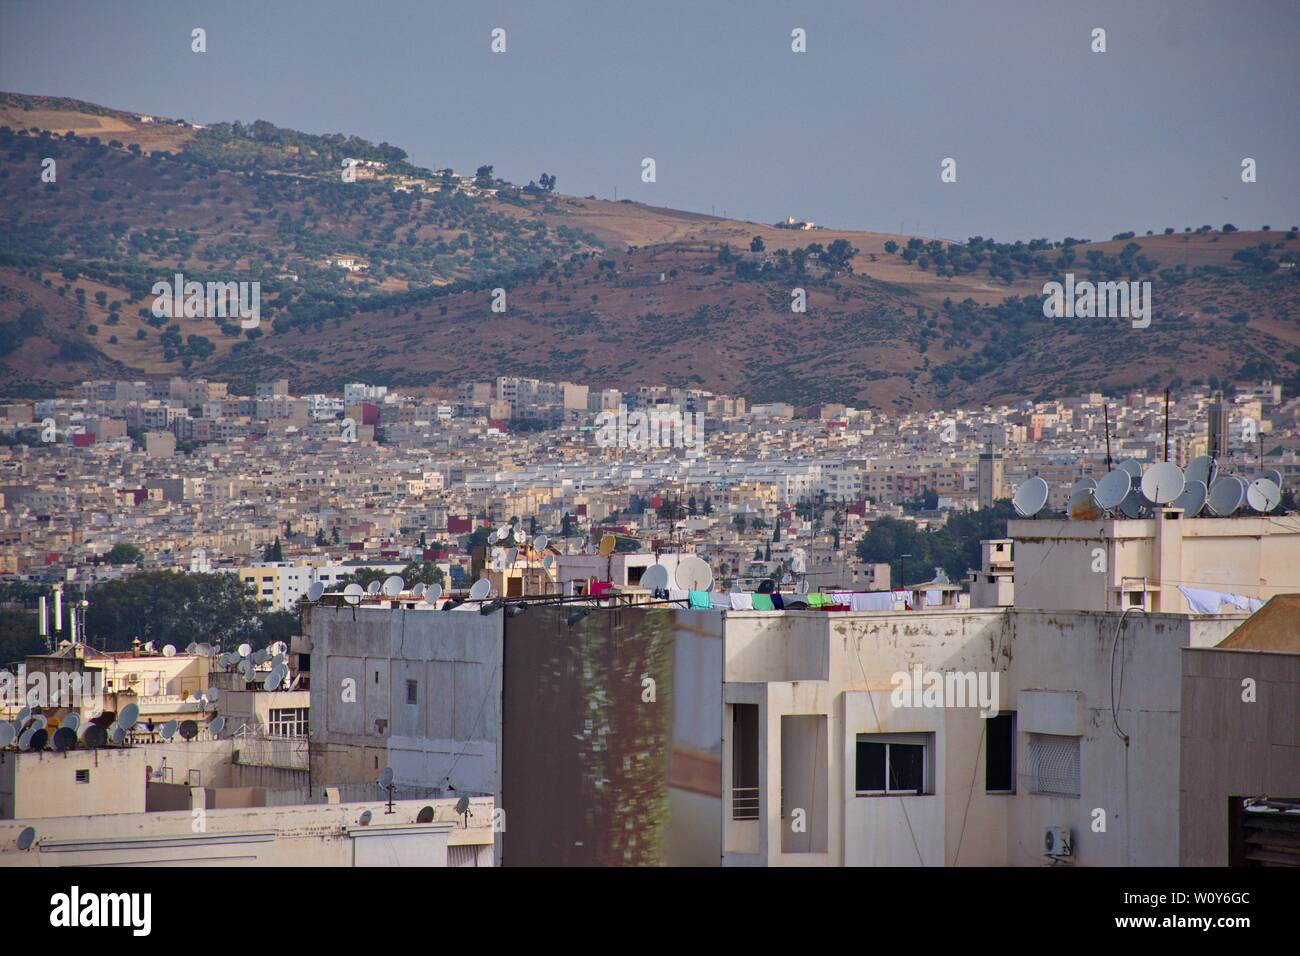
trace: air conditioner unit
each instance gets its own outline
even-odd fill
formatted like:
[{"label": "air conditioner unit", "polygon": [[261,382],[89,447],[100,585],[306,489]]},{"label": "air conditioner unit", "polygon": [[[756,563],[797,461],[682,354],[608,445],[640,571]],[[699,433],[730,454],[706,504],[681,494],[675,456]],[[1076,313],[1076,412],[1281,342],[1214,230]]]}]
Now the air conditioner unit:
[{"label": "air conditioner unit", "polygon": [[1066,827],[1047,827],[1044,833],[1044,854],[1054,858],[1068,858],[1073,856],[1073,848],[1070,829]]}]

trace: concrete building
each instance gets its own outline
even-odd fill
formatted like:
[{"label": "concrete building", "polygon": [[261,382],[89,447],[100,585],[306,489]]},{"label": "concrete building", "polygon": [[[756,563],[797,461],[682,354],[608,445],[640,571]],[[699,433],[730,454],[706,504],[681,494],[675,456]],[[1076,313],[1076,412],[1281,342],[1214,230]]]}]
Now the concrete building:
[{"label": "concrete building", "polygon": [[[1127,692],[1111,710],[1110,677],[1118,614],[972,609],[856,614],[725,612],[724,865],[1045,865],[1044,840],[1049,828],[1065,828],[1073,838],[1073,853],[1058,860],[1079,865],[1177,865],[1178,859],[1177,782],[1181,647],[1214,645],[1238,623],[1242,616],[1129,615],[1124,622],[1120,660]],[[971,694],[964,707],[949,699],[919,707],[897,697],[898,675],[962,675]],[[997,700],[995,715],[985,718],[973,690],[980,679]],[[1104,812],[1106,832],[1094,831],[1098,808]],[[1129,738],[1128,744],[1113,732],[1112,716]]]},{"label": "concrete building", "polygon": [[1229,456],[1229,433],[1231,405],[1225,401],[1221,391],[1216,391],[1208,409],[1209,418],[1208,427],[1208,453],[1217,460],[1227,460]]},{"label": "concrete building", "polygon": [[[1182,686],[1180,776],[1180,866],[1225,866],[1230,864],[1229,805],[1234,798],[1266,795],[1284,797],[1300,793],[1300,595],[1276,597],[1215,648],[1185,648],[1182,657]],[[1296,862],[1273,858],[1270,862]]]},{"label": "concrete building", "polygon": [[[492,834],[490,801],[478,801],[472,811],[475,827],[463,827],[454,811],[454,801],[399,800],[389,814],[383,800],[360,802],[274,807],[205,808],[147,813],[70,815],[0,821],[0,867],[115,866],[299,866],[310,867],[395,866],[491,866]],[[35,831],[35,844],[27,851],[16,850],[17,835],[29,826]]]},{"label": "concrete building", "polygon": [[311,676],[312,731],[310,749],[313,787],[373,782],[385,766],[393,768],[397,784],[464,794],[492,794],[498,778],[502,651],[501,615],[481,616],[472,604],[462,611],[408,610],[366,605],[356,608],[319,605],[308,608],[304,625]]},{"label": "concrete building", "polygon": [[1006,497],[1004,479],[1004,464],[1002,452],[995,450],[990,442],[980,454],[977,465],[977,505],[981,508],[991,507],[995,501]]},{"label": "concrete building", "polygon": [[1150,612],[1188,613],[1189,607],[1180,585],[1261,600],[1280,594],[1300,592],[1300,525],[1266,516],[1230,518],[1185,518],[1178,509],[1167,508],[1151,519],[1084,521],[1042,519],[1009,521],[1008,534],[1014,541],[1018,574],[1015,581],[1016,607],[1023,609],[1068,609],[1108,611],[1137,607]]}]

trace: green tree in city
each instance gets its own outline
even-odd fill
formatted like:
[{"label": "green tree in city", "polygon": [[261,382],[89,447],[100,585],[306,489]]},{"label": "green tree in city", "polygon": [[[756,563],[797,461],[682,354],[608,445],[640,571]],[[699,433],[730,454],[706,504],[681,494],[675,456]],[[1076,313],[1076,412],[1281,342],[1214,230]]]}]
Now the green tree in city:
[{"label": "green tree in city", "polygon": [[113,546],[105,557],[110,565],[139,564],[143,559],[144,555],[141,549],[134,545],[127,543],[121,542]]}]

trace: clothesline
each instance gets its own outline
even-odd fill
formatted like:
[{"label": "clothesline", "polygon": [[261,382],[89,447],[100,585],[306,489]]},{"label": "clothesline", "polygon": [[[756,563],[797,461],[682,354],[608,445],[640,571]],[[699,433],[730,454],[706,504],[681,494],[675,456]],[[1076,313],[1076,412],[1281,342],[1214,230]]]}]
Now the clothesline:
[{"label": "clothesline", "polygon": [[1185,596],[1190,613],[1203,614],[1218,614],[1222,605],[1226,604],[1238,610],[1246,610],[1252,613],[1263,606],[1263,601],[1239,595],[1204,589],[1191,588],[1178,584],[1178,590]]},{"label": "clothesline", "polygon": [[[665,593],[669,601],[685,601],[690,608],[702,610],[786,610],[789,604],[797,602],[809,609],[833,611],[896,611],[900,603],[909,610],[912,606],[912,591],[902,589],[877,592],[812,592],[805,594],[784,595],[777,593],[686,591],[669,588]],[[939,605],[942,601],[941,592],[936,590],[926,591],[926,605]]]}]

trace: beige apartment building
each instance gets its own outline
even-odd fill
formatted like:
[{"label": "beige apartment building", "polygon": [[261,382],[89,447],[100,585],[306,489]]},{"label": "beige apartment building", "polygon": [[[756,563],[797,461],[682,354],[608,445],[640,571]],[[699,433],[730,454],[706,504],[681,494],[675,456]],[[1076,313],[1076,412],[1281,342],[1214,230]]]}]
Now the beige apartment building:
[{"label": "beige apartment building", "polygon": [[1023,609],[1063,608],[1108,611],[1137,607],[1149,612],[1188,613],[1188,603],[1178,585],[1265,600],[1279,594],[1300,593],[1300,521],[1268,515],[1225,518],[1185,518],[1179,509],[1167,508],[1151,519],[1086,521],[1059,519],[1012,520],[1007,533],[1014,541],[1018,573],[1015,580],[1016,606]]}]

